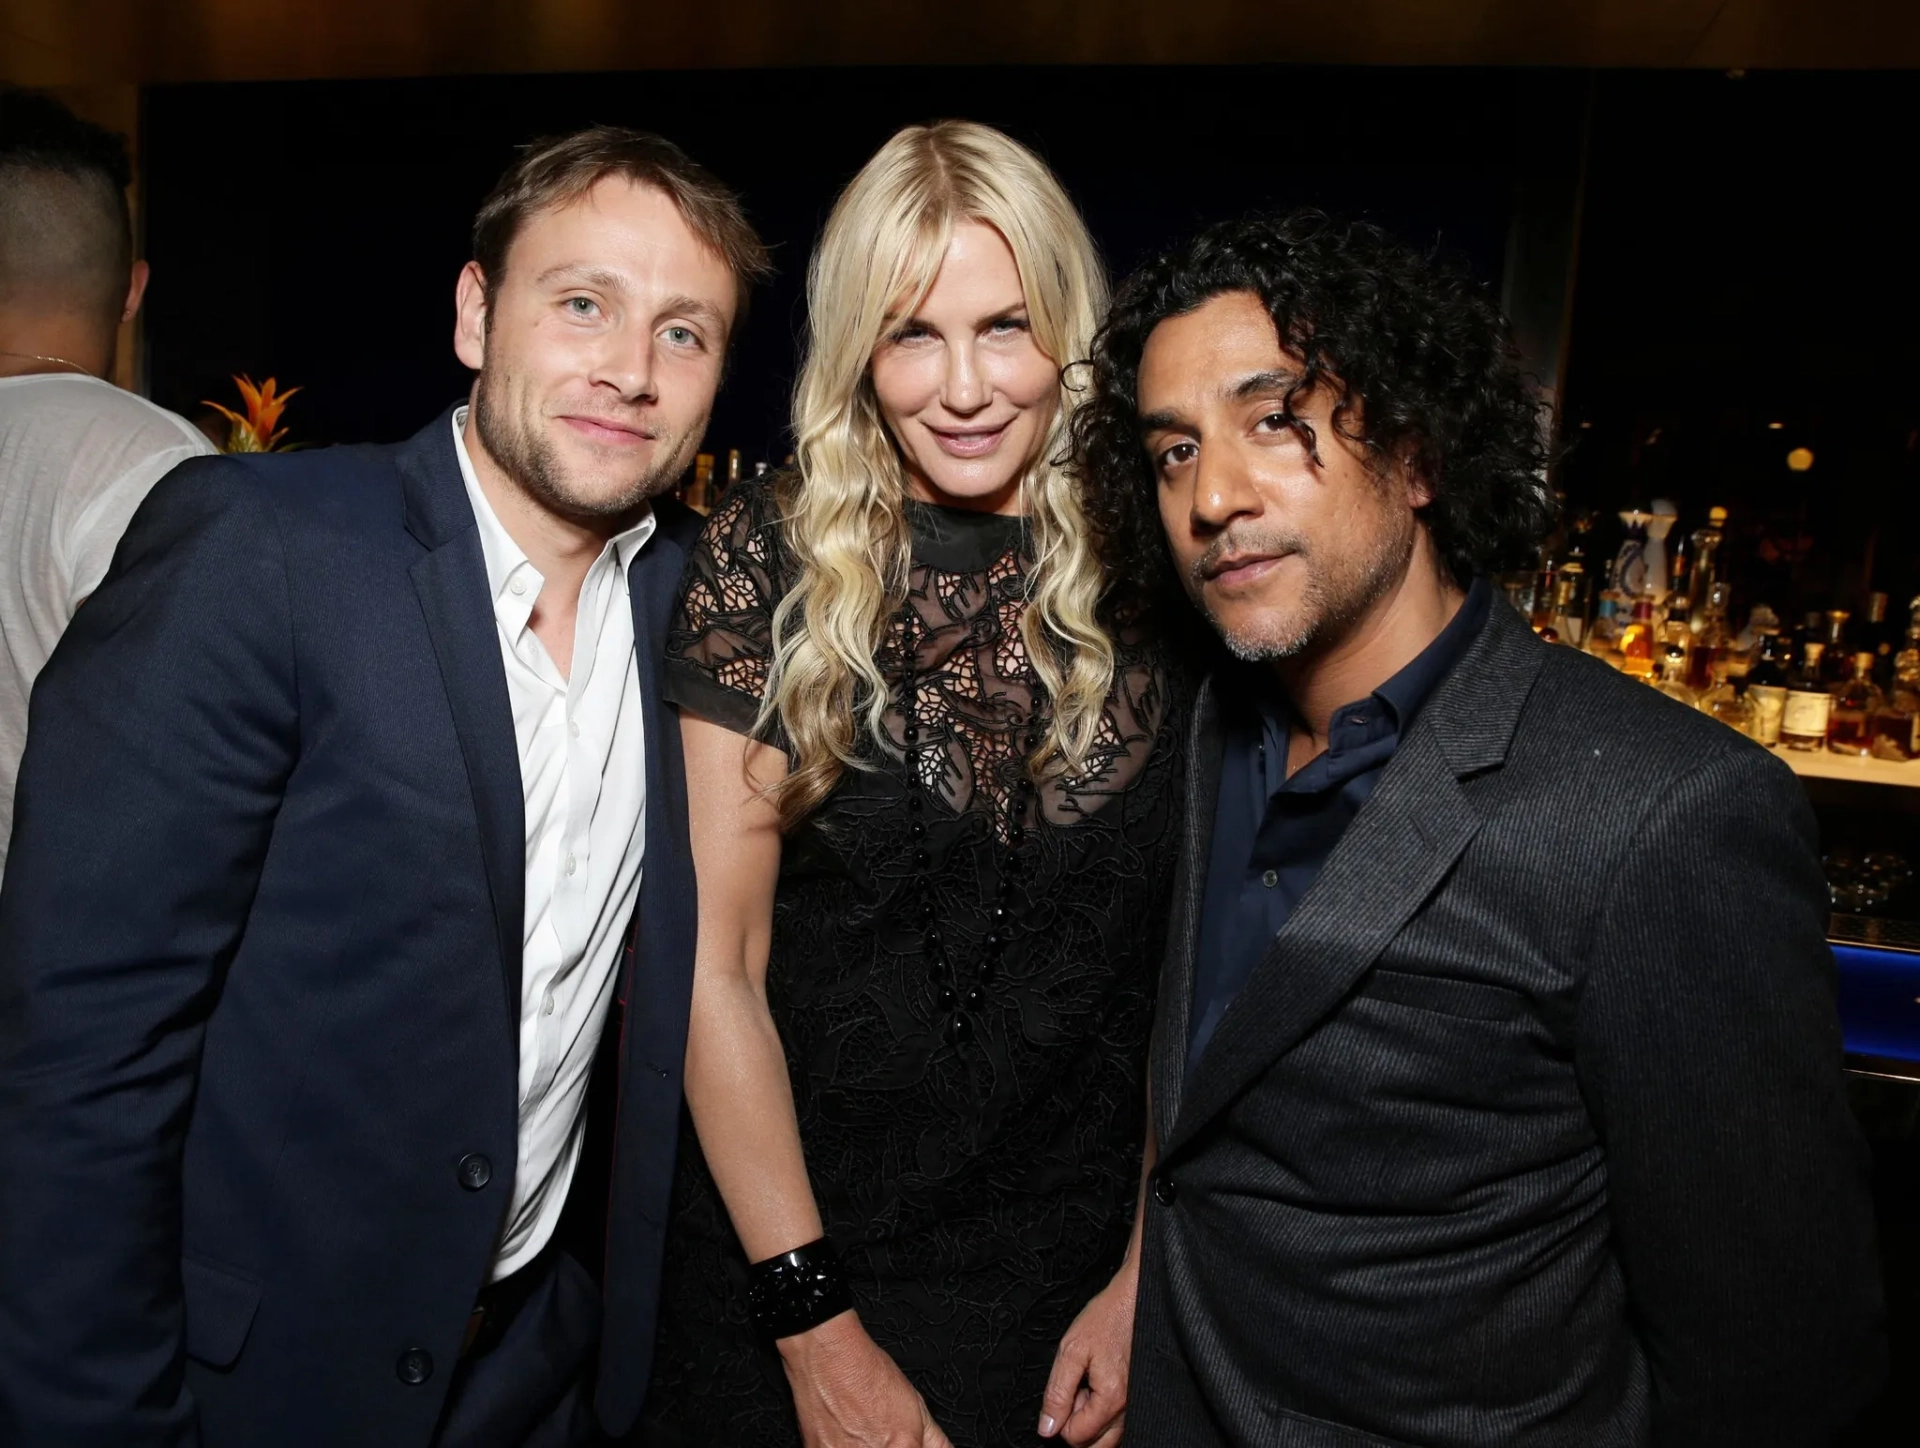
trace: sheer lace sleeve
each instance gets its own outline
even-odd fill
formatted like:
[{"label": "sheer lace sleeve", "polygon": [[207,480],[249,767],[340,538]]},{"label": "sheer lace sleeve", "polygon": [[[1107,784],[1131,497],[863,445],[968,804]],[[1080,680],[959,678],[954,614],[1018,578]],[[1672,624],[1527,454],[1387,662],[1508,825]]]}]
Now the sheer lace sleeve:
[{"label": "sheer lace sleeve", "polygon": [[668,702],[744,735],[751,732],[766,686],[772,658],[772,614],[786,587],[776,500],[771,481],[758,479],[737,486],[710,517],[688,558],[668,636],[663,694]]}]

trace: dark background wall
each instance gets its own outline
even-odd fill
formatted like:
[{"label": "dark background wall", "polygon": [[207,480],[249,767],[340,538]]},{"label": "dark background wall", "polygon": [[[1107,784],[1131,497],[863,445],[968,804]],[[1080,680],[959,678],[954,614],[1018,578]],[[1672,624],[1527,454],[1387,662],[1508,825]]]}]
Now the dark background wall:
[{"label": "dark background wall", "polygon": [[[1857,606],[1869,586],[1891,591],[1898,615],[1920,588],[1920,257],[1910,213],[1920,122],[1911,73],[1637,73],[1605,75],[1597,89],[1567,391],[1568,454],[1560,474],[1571,499],[1616,508],[1669,496],[1695,522],[1716,502],[1732,508],[1730,553],[1746,603],[1766,599],[1780,607]],[[1800,445],[1815,453],[1811,472],[1790,473],[1784,458]]]},{"label": "dark background wall", "polygon": [[[745,331],[707,445],[755,459],[781,457],[806,254],[836,190],[897,125],[958,114],[997,124],[1038,148],[1077,197],[1116,274],[1206,218],[1304,202],[1375,218],[1417,243],[1452,248],[1495,288],[1508,268],[1516,199],[1539,194],[1542,171],[1586,172],[1565,380],[1567,453],[1557,475],[1572,504],[1601,512],[1671,496],[1691,528],[1714,502],[1731,506],[1743,607],[1763,598],[1785,611],[1886,588],[1902,600],[1919,591],[1920,298],[1907,193],[1917,130],[1908,77],[1892,73],[1762,73],[1259,67],[976,67],[765,70],[160,86],[148,90],[144,127],[148,251],[156,272],[147,318],[153,395],[178,411],[229,393],[233,370],[305,386],[285,419],[308,442],[396,439],[411,432],[466,386],[449,348],[452,290],[473,209],[520,141],[601,120],[669,134],[742,191],[782,270]],[[1797,444],[1815,449],[1813,472],[1789,474],[1783,458]],[[1598,551],[1609,555],[1617,534],[1603,521]]]},{"label": "dark background wall", "polygon": [[1512,73],[1067,68],[802,70],[157,87],[150,91],[145,126],[149,253],[156,275],[148,319],[155,400],[184,409],[241,369],[308,387],[287,415],[298,436],[316,441],[390,439],[408,435],[465,385],[449,346],[453,280],[466,257],[471,214],[520,141],[602,120],[662,131],[741,190],[780,267],[779,280],[757,300],[708,441],[755,458],[781,455],[806,256],[837,190],[899,125],[955,115],[990,122],[1038,148],[1065,180],[1117,272],[1208,217],[1305,201],[1374,216],[1410,236],[1455,247],[1493,284],[1499,281],[1519,128],[1545,78]]}]

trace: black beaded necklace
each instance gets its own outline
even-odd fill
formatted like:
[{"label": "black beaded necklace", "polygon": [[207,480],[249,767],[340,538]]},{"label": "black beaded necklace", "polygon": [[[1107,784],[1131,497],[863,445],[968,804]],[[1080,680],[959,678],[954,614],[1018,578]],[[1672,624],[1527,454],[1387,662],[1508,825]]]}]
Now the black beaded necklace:
[{"label": "black beaded necklace", "polygon": [[[996,857],[994,895],[980,957],[965,988],[949,954],[950,944],[941,931],[932,878],[932,861],[925,819],[929,791],[921,764],[921,750],[936,746],[923,741],[919,708],[919,649],[933,634],[910,606],[903,642],[905,656],[902,706],[904,755],[909,778],[906,802],[912,846],[914,908],[935,990],[935,1000],[944,1018],[941,1037],[956,1050],[967,1045],[975,1035],[974,1019],[988,1002],[988,992],[997,978],[1014,923],[1013,894],[1016,880],[1023,871],[1021,849],[1035,792],[1032,779],[1024,767],[1015,787],[1004,845]],[[1025,723],[1027,750],[1036,747],[1039,697],[1035,694],[1035,714],[1010,720],[1016,731]]]}]

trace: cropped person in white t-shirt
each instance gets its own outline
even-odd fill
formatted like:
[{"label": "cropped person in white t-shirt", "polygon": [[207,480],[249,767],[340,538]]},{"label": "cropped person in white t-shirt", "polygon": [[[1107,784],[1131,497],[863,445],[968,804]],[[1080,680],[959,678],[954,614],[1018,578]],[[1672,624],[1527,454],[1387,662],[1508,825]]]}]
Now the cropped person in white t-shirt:
[{"label": "cropped person in white t-shirt", "polygon": [[10,835],[15,777],[25,742],[31,686],[76,610],[102,579],[129,519],[154,483],[180,461],[214,451],[203,435],[183,419],[109,383],[119,325],[137,312],[148,278],[147,262],[134,259],[126,193],[130,170],[124,138],[74,117],[50,97],[0,89],[0,870]]}]

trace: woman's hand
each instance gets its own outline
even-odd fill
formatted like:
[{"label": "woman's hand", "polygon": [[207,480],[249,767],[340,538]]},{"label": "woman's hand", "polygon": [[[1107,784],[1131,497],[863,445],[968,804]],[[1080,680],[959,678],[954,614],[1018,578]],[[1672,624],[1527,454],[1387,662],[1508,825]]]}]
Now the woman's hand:
[{"label": "woman's hand", "polygon": [[1128,1389],[1131,1340],[1137,1289],[1138,1253],[1130,1252],[1127,1260],[1108,1285],[1078,1315],[1061,1342],[1043,1400],[1038,1432],[1043,1438],[1057,1435],[1076,1448],[1116,1448],[1122,1437]]},{"label": "woman's hand", "polygon": [[814,1328],[779,1341],[806,1448],[951,1448],[950,1440],[933,1421],[921,1397],[890,1358],[865,1331],[854,1311],[845,1312]]}]

